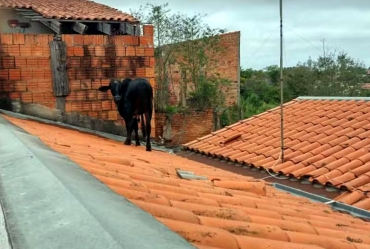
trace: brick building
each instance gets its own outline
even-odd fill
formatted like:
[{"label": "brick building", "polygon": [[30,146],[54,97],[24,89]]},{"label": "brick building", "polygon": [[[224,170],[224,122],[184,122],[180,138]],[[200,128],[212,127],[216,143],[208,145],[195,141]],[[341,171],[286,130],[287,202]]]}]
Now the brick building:
[{"label": "brick building", "polygon": [[[70,2],[65,1],[57,2],[49,0],[25,1],[21,4],[17,1],[11,1],[0,0],[0,108],[92,129],[118,134],[125,135],[122,118],[118,114],[109,93],[103,93],[96,90],[102,85],[108,84],[110,78],[141,77],[147,78],[154,87],[154,61],[153,26],[147,25],[141,26],[137,19],[127,14],[107,6],[90,1],[82,0],[73,0],[73,8],[69,8]],[[152,127],[154,136],[155,123],[153,118]]]}]

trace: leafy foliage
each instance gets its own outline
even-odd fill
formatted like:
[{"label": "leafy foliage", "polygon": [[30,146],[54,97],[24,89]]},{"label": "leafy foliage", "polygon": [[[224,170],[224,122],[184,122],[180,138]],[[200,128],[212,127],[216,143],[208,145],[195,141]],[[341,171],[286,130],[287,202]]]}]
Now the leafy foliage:
[{"label": "leafy foliage", "polygon": [[[350,96],[354,97],[359,96],[370,96],[369,90],[362,89],[363,83],[370,82],[370,77],[366,75],[366,68],[364,64],[352,58],[345,52],[328,51],[325,55],[319,57],[315,60],[309,58],[305,63],[299,63],[294,67],[284,68],[284,103],[300,96]],[[263,112],[280,105],[280,87],[279,80],[280,74],[278,66],[273,65],[261,70],[245,69],[241,69],[241,100],[242,118],[244,119]],[[222,124],[227,125],[236,122],[235,115],[235,107],[231,107],[222,114]]]},{"label": "leafy foliage", "polygon": [[[135,16],[143,22],[147,22],[152,23],[155,27],[154,41],[155,45],[156,73],[156,81],[157,85],[155,103],[157,111],[166,112],[172,108],[168,108],[169,102],[169,89],[174,71],[180,71],[181,77],[180,81],[181,95],[181,100],[179,104],[183,108],[187,107],[187,101],[190,97],[191,108],[192,107],[198,110],[203,110],[209,108],[216,110],[223,108],[225,97],[222,90],[222,86],[226,85],[228,80],[220,78],[215,72],[212,72],[212,65],[219,59],[222,48],[220,45],[218,35],[224,33],[226,30],[218,29],[213,29],[203,22],[204,15],[197,14],[190,16],[179,13],[172,13],[167,4],[157,5],[148,3],[137,10],[131,10],[131,14]],[[177,66],[176,70],[173,65]]]}]

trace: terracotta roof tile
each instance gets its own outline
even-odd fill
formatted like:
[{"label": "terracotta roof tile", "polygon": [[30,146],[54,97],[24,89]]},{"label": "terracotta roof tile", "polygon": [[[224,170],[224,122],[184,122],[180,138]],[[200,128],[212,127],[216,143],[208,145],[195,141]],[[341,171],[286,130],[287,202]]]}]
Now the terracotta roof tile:
[{"label": "terracotta roof tile", "polygon": [[0,7],[19,8],[27,8],[32,9],[40,14],[45,18],[60,19],[85,20],[109,20],[120,21],[137,22],[137,20],[132,16],[128,14],[106,5],[87,0],[72,0],[64,1],[42,0],[0,0]]},{"label": "terracotta roof tile", "polygon": [[[39,136],[44,143],[70,158],[118,194],[122,195],[144,210],[150,213],[161,222],[200,249],[289,248],[299,249],[340,248],[362,249],[370,247],[370,239],[369,235],[370,223],[343,213],[331,210],[329,206],[277,190],[263,181],[239,175],[162,152],[154,151],[144,154],[142,147],[127,147],[122,143],[70,130],[25,120],[21,120],[5,116],[4,117],[32,134]],[[210,179],[206,181],[193,181],[181,179],[177,176],[176,168],[187,170],[206,176]],[[356,205],[368,205],[369,198],[363,199],[362,193],[355,191],[355,198],[350,194],[344,194],[341,198]],[[291,168],[296,164],[289,164]]]},{"label": "terracotta roof tile", "polygon": [[[350,191],[355,191],[365,184],[369,183],[370,179],[365,174],[370,173],[370,155],[370,102],[349,100],[300,100],[296,99],[286,104],[284,115],[284,125],[285,131],[284,136],[286,149],[284,154],[285,158],[285,163],[271,161],[278,159],[280,151],[280,110],[277,108],[239,122],[207,137],[202,137],[183,146],[187,149],[214,156],[221,157],[225,159],[258,167],[271,168],[274,172],[297,178],[310,177],[311,182],[335,187]],[[227,139],[229,130],[237,129],[241,134],[241,139],[227,142],[224,147],[212,142],[220,138]],[[370,203],[362,200],[361,207],[370,211]],[[337,200],[349,204],[345,199],[338,198]],[[367,198],[367,194],[361,191],[362,197]],[[213,146],[203,150],[209,144]]]}]

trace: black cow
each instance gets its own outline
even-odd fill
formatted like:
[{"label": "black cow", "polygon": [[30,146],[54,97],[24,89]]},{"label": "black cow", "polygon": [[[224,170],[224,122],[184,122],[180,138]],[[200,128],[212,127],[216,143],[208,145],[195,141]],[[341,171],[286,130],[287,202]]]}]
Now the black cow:
[{"label": "black cow", "polygon": [[[139,78],[131,80],[133,79],[126,78],[122,82],[116,79],[112,79],[109,85],[100,87],[98,90],[104,92],[110,90],[119,113],[124,120],[126,125],[127,137],[124,143],[126,145],[131,145],[131,139],[132,129],[135,133],[136,146],[140,145],[138,134],[138,123],[140,118],[141,120],[143,137],[146,138],[146,151],[151,151],[150,137],[151,129],[151,123],[153,107],[153,90],[149,82],[145,79]],[[144,120],[144,114],[145,116],[145,123]]]}]

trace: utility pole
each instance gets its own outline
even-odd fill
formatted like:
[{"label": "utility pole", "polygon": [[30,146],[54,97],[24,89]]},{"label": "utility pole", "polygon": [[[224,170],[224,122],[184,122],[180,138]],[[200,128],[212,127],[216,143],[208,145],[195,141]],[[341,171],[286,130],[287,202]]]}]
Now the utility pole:
[{"label": "utility pole", "polygon": [[281,125],[281,158],[282,164],[284,161],[284,127],[283,120],[284,122],[283,113],[283,106],[284,102],[283,97],[283,15],[282,0],[280,0],[280,92],[281,104],[280,102],[281,117],[280,121]]}]

